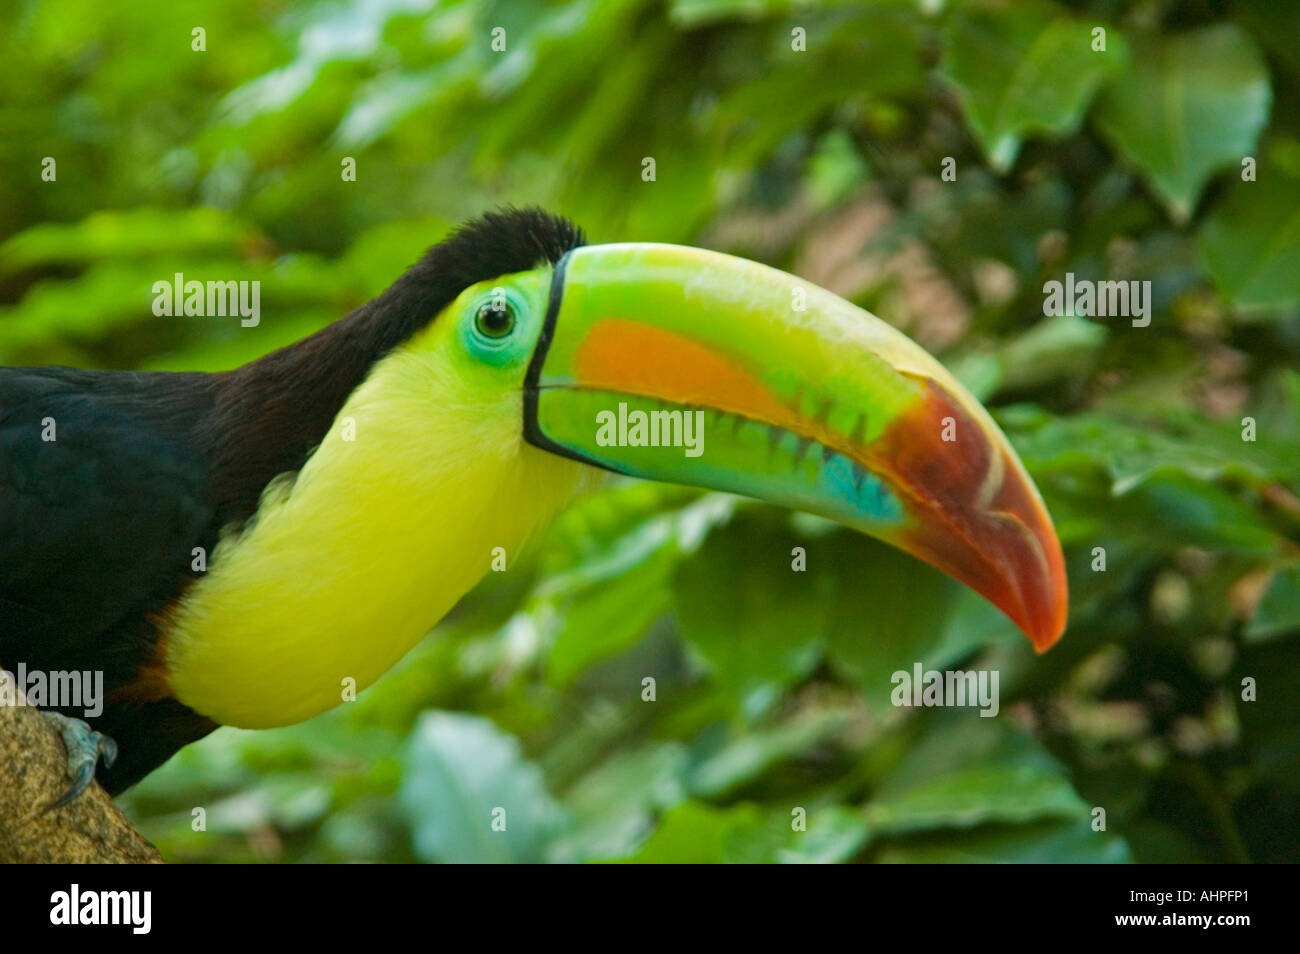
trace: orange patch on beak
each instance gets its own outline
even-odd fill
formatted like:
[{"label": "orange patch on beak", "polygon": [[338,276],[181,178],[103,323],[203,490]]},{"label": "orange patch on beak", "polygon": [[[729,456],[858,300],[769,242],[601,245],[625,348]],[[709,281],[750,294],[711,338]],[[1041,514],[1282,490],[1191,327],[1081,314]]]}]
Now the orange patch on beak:
[{"label": "orange patch on beak", "polygon": [[635,322],[610,318],[594,324],[574,355],[574,373],[581,388],[640,395],[678,404],[712,408],[753,418],[794,431],[799,429],[798,415],[772,395],[765,386],[745,369],[706,346],[675,333]]}]

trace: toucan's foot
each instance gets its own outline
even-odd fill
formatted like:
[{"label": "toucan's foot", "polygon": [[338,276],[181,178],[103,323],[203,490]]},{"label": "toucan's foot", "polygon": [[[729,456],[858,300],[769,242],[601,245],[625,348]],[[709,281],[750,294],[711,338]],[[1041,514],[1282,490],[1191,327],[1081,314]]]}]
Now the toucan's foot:
[{"label": "toucan's foot", "polygon": [[113,739],[91,728],[86,722],[49,710],[41,710],[43,715],[55,725],[61,734],[67,755],[67,774],[71,782],[69,789],[59,798],[48,805],[47,810],[63,806],[74,800],[87,788],[94,777],[96,767],[101,758],[105,767],[111,767],[117,756],[117,744]]}]

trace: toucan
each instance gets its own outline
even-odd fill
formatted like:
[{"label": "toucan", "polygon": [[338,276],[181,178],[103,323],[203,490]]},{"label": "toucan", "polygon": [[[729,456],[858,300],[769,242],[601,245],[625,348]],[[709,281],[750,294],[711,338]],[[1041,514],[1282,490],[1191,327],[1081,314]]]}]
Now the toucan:
[{"label": "toucan", "polygon": [[[576,496],[612,473],[731,492],[818,514],[891,543],[964,582],[998,606],[1042,652],[1061,636],[1067,618],[1067,587],[1060,543],[1034,483],[990,415],[943,366],[898,330],[840,297],[771,267],[700,248],[654,243],[589,244],[569,220],[536,208],[506,208],[470,221],[432,248],[377,297],[312,335],[236,369],[217,373],[128,372],[32,366],[0,369],[0,666],[48,672],[102,671],[106,701],[96,717],[52,706],[68,749],[69,799],[95,775],[115,795],[221,724],[256,729],[298,723],[339,704],[345,686],[368,687],[415,645],[488,571],[496,547],[512,554]],[[680,433],[698,424],[686,448]]]}]

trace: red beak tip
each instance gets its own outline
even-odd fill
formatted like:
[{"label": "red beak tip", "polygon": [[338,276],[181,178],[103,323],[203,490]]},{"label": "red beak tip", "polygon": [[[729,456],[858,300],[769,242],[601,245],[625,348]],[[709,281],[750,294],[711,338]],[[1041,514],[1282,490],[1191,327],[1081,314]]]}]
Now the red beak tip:
[{"label": "red beak tip", "polygon": [[1036,654],[1040,655],[1045,653],[1055,645],[1060,639],[1064,632],[1063,630],[1054,635],[1044,637],[1038,636],[1030,638]]},{"label": "red beak tip", "polygon": [[1031,642],[1037,654],[1043,654],[1053,647],[1062,637],[1067,627],[1067,603],[1062,598],[1053,608],[1051,622],[1045,627],[1024,627],[1024,632]]}]

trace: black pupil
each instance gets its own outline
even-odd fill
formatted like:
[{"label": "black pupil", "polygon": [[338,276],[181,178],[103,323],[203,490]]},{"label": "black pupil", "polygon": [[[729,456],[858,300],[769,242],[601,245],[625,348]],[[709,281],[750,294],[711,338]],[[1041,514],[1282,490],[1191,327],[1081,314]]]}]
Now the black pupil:
[{"label": "black pupil", "polygon": [[483,305],[478,312],[477,323],[480,331],[490,337],[503,337],[511,331],[514,323],[514,316],[510,307],[505,302],[490,302]]}]

